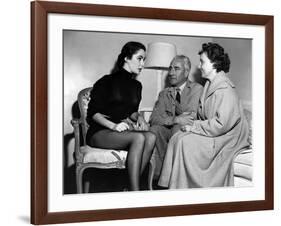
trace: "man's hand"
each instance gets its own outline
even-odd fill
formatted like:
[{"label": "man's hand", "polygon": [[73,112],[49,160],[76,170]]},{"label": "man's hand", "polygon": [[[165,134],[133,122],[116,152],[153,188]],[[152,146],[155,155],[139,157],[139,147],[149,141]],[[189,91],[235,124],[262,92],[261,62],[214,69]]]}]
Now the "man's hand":
[{"label": "man's hand", "polygon": [[188,125],[192,126],[195,119],[196,113],[194,112],[185,112],[180,115],[175,117],[174,122],[176,124],[178,124],[182,126]]},{"label": "man's hand", "polygon": [[134,122],[136,122],[137,121],[139,116],[139,112],[134,112],[134,114],[133,112],[129,118]]},{"label": "man's hand", "polygon": [[148,131],[149,129],[149,124],[147,123],[142,115],[139,115],[137,121],[137,128],[138,126],[139,130]]}]

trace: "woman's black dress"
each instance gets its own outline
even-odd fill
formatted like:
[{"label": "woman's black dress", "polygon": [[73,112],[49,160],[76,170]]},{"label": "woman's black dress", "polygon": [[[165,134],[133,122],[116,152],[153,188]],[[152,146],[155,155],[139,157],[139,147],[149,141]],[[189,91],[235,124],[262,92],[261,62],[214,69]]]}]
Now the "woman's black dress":
[{"label": "woman's black dress", "polygon": [[134,74],[130,73],[124,69],[122,69],[115,73],[109,75],[105,75],[94,84],[90,95],[91,99],[88,105],[87,116],[87,121],[90,127],[87,133],[87,143],[89,143],[88,141],[96,132],[106,128],[101,125],[97,123],[92,119],[94,114],[99,113],[103,114],[107,116],[109,120],[115,123],[120,123],[124,119],[128,117],[133,113],[138,111],[139,104],[141,100],[142,87],[141,83],[133,78]]}]

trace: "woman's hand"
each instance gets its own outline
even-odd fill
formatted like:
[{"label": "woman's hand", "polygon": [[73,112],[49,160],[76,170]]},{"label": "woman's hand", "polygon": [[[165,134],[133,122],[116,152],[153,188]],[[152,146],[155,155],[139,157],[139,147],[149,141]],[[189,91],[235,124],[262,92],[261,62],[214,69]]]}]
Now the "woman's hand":
[{"label": "woman's hand", "polygon": [[121,123],[115,124],[115,125],[112,129],[116,131],[121,132],[129,129],[129,125],[128,124],[124,122],[119,122]]},{"label": "woman's hand", "polygon": [[191,130],[191,126],[189,125],[183,125],[185,126],[181,126],[181,131],[186,132],[190,132]]}]

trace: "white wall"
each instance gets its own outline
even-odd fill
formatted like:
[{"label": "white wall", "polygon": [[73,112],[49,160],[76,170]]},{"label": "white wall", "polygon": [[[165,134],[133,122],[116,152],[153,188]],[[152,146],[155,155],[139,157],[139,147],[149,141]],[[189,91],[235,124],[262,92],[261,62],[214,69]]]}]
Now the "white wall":
[{"label": "white wall", "polygon": [[[222,45],[225,49],[225,50],[229,55],[231,62],[229,75],[231,79],[235,85],[239,96],[245,102],[251,102],[252,98],[252,79],[255,79],[255,75],[252,74],[252,59],[251,55],[252,51],[251,40],[235,39],[236,40],[230,39],[215,38],[214,41]],[[247,75],[252,75],[252,76]]]},{"label": "white wall", "polygon": [[[1,122],[3,122],[1,128],[1,140],[4,145],[1,145],[1,190],[0,194],[1,206],[1,225],[29,225],[30,175],[30,92],[30,26],[30,14],[29,1],[25,0],[12,0],[2,2],[1,21],[1,56],[1,104]],[[172,8],[202,10],[207,10],[243,13],[274,14],[275,18],[275,113],[275,160],[275,210],[254,212],[192,216],[145,219],[101,222],[78,224],[83,225],[109,226],[118,225],[165,225],[227,225],[231,226],[244,225],[278,225],[277,221],[281,219],[280,200],[281,180],[279,174],[281,170],[281,165],[279,162],[280,157],[281,142],[278,136],[281,132],[281,126],[280,121],[281,109],[278,101],[281,96],[281,89],[279,88],[281,71],[278,63],[281,62],[281,46],[277,43],[281,38],[281,14],[280,7],[276,6],[277,2],[273,0],[262,0],[253,2],[252,0],[238,0],[234,1],[220,0],[192,0],[188,1],[176,0],[171,0],[167,1],[161,0],[137,1],[139,0],[120,0],[116,2],[108,0],[85,0],[82,2],[88,2],[106,4],[116,4]],[[74,224],[64,224],[67,225],[76,225]]]}]

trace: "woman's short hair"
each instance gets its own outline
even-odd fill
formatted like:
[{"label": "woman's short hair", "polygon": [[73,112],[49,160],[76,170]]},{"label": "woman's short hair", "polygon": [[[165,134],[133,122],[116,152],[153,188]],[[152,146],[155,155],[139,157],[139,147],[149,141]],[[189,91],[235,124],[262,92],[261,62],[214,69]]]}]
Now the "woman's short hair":
[{"label": "woman's short hair", "polygon": [[208,42],[210,43],[204,43],[202,46],[202,50],[199,51],[199,55],[203,54],[201,53],[206,53],[207,56],[213,64],[213,66],[216,70],[217,72],[224,71],[225,73],[229,72],[230,66],[230,60],[228,54],[224,52],[224,48],[218,44],[216,43]]},{"label": "woman's short hair", "polygon": [[122,68],[125,62],[125,58],[131,59],[132,57],[138,50],[143,49],[145,52],[146,50],[146,49],[144,45],[142,43],[138,42],[130,41],[131,42],[127,42],[122,48],[121,52],[118,57],[117,62],[117,66],[120,68]]}]

